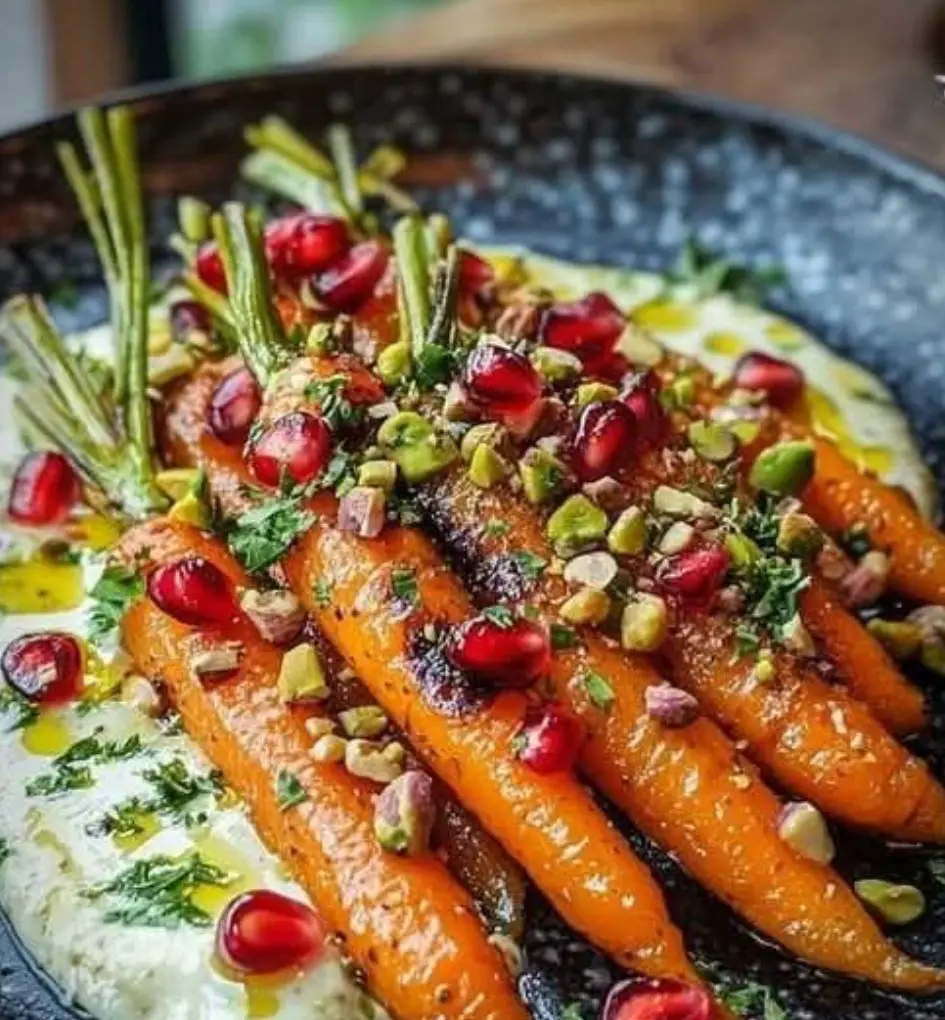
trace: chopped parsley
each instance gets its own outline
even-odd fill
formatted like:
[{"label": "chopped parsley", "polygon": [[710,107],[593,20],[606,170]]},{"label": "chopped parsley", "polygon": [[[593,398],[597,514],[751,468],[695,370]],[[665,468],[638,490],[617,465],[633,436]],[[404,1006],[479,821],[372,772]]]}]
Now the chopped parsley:
[{"label": "chopped parsley", "polygon": [[194,902],[194,895],[201,886],[226,887],[237,877],[204,860],[198,851],[177,859],[162,854],[137,861],[108,882],[93,886],[84,892],[84,896],[92,901],[106,898],[111,904],[105,916],[107,922],[151,927],[174,928],[187,924],[197,927],[209,927],[212,923],[212,916]]},{"label": "chopped parsley", "polygon": [[25,789],[27,796],[32,797],[50,797],[72,791],[91,788],[94,784],[90,768],[86,765],[77,765],[65,764],[50,772],[44,773],[27,783]]},{"label": "chopped parsley", "polygon": [[130,838],[145,832],[144,817],[150,813],[148,803],[139,797],[131,797],[117,805],[96,821],[88,824],[85,828],[86,833],[93,836],[109,835],[119,838]]},{"label": "chopped parsley", "polygon": [[391,572],[391,585],[394,596],[401,601],[412,607],[418,606],[420,601],[418,585],[414,571],[410,568],[394,568]]},{"label": "chopped parsley", "polygon": [[565,1009],[561,1015],[561,1020],[584,1020],[584,1015],[580,1006],[576,1003],[570,1003]]},{"label": "chopped parsley", "polygon": [[503,537],[510,532],[511,526],[508,522],[500,520],[490,520],[485,525],[483,529],[484,536],[488,538],[496,538]]},{"label": "chopped parsley", "polygon": [[568,626],[558,623],[552,623],[550,629],[550,635],[551,645],[553,650],[567,650],[575,648],[581,643],[577,633]]},{"label": "chopped parsley", "polygon": [[228,529],[227,539],[230,549],[248,571],[252,573],[264,570],[275,563],[286,554],[296,540],[314,524],[317,518],[315,514],[301,506],[301,496],[296,495],[269,500],[241,515]]},{"label": "chopped parsley", "polygon": [[423,515],[411,497],[401,493],[393,492],[389,497],[387,503],[387,510],[389,518],[393,521],[407,527],[413,526],[423,522]]},{"label": "chopped parsley", "polygon": [[413,372],[413,379],[421,390],[429,390],[440,384],[447,383],[459,374],[463,363],[463,357],[461,353],[437,343],[426,342],[414,359]]},{"label": "chopped parsley", "polygon": [[339,447],[335,452],[318,480],[318,487],[322,489],[331,489],[340,497],[357,484],[355,455]]},{"label": "chopped parsley", "polygon": [[121,566],[108,566],[89,593],[92,603],[88,611],[89,639],[93,644],[98,644],[108,639],[118,630],[125,613],[133,601],[144,593],[144,579]]},{"label": "chopped parsley", "polygon": [[771,989],[755,982],[749,982],[741,987],[721,992],[720,997],[722,1002],[737,1014],[744,1016],[749,1012],[760,1012],[763,1020],[786,1020],[787,1014],[775,997]]},{"label": "chopped parsley", "polygon": [[0,712],[10,712],[15,713],[15,717],[10,728],[15,729],[25,728],[35,722],[39,714],[38,708],[9,684],[3,683],[0,687]]},{"label": "chopped parsley", "polygon": [[776,556],[761,556],[739,569],[736,576],[745,598],[745,613],[738,628],[739,654],[755,651],[765,637],[778,642],[783,640],[785,629],[798,614],[798,596],[807,587],[809,580],[800,561]]},{"label": "chopped parsley", "polygon": [[350,380],[346,373],[340,372],[328,377],[311,382],[305,387],[304,394],[306,399],[318,405],[321,414],[333,432],[337,432],[357,427],[363,420],[365,408],[353,404],[344,394]]},{"label": "chopped parsley", "polygon": [[142,748],[140,736],[134,735],[122,741],[102,741],[99,730],[89,736],[79,740],[52,761],[53,769],[38,776],[26,784],[26,792],[29,797],[39,796],[48,797],[71,791],[90,788],[95,785],[89,765],[126,759],[140,752]]},{"label": "chopped parsley", "polygon": [[276,791],[277,801],[281,810],[285,811],[308,800],[308,796],[298,779],[292,772],[282,770],[277,777]]},{"label": "chopped parsley", "polygon": [[547,561],[541,557],[524,550],[520,550],[511,554],[512,559],[519,567],[526,580],[533,582],[538,581],[541,577],[547,565]]},{"label": "chopped parsley", "polygon": [[684,245],[677,260],[668,277],[672,283],[692,286],[698,299],[706,298],[719,293],[729,293],[737,300],[752,304],[760,304],[769,288],[784,284],[786,277],[784,272],[780,267],[771,266],[755,268],[744,266],[714,252],[694,238],[690,238]]},{"label": "chopped parsley", "polygon": [[332,602],[332,584],[327,578],[321,578],[315,583],[313,591],[316,603],[319,608],[327,608],[331,606]]},{"label": "chopped parsley", "polygon": [[581,676],[581,680],[589,698],[594,706],[603,711],[608,711],[615,700],[615,695],[613,689],[607,680],[598,673],[587,669]]},{"label": "chopped parsley", "polygon": [[495,605],[483,609],[481,615],[501,629],[510,629],[514,623],[514,617],[512,611],[505,606]]}]

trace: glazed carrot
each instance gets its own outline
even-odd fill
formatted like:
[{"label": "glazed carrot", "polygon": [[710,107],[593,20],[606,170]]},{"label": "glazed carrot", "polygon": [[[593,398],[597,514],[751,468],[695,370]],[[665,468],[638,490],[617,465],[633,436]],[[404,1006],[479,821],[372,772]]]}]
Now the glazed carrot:
[{"label": "glazed carrot", "polygon": [[[662,726],[646,714],[645,690],[664,681],[652,660],[624,653],[608,640],[589,632],[582,634],[583,649],[555,654],[551,677],[551,692],[579,714],[588,730],[581,763],[586,776],[656,842],[675,856],[690,873],[763,933],[814,964],[905,989],[930,990],[941,984],[942,975],[905,957],[882,934],[850,890],[833,870],[802,858],[778,836],[779,801],[715,725],[704,716],[682,730]],[[554,613],[569,591],[560,577],[548,571],[532,582],[515,567],[516,558],[525,552],[549,563],[553,554],[532,510],[501,487],[483,493],[457,471],[440,476],[420,494],[421,506],[453,552],[481,601],[528,604]],[[606,679],[614,699],[606,711],[593,702],[580,678],[590,670]],[[501,521],[506,528],[499,533],[483,528],[488,521]]]},{"label": "glazed carrot", "polygon": [[[423,1016],[501,1020],[528,1017],[517,998],[500,955],[487,941],[468,896],[433,855],[408,859],[385,853],[372,835],[374,785],[351,776],[341,766],[316,764],[309,754],[312,741],[303,724],[311,710],[291,709],[280,700],[275,683],[281,651],[263,642],[249,623],[239,623],[227,637],[242,642],[245,656],[235,677],[206,687],[189,673],[186,650],[196,631],[165,616],[149,599],[140,599],[127,612],[121,628],[125,644],[141,671],[166,684],[189,732],[247,802],[260,833],[309,892],[330,929],[343,933],[346,949],[365,972],[374,991],[402,1020]],[[219,566],[236,586],[248,584],[247,576],[215,541],[185,525],[159,519],[128,532],[117,551],[129,563],[140,564],[142,557],[154,564],[183,555],[200,555]],[[283,811],[275,794],[279,774],[294,774],[308,796],[303,804]]]},{"label": "glazed carrot", "polygon": [[[310,502],[320,519],[281,563],[287,580],[326,635],[344,656],[419,753],[519,863],[570,924],[622,964],[650,975],[669,975],[699,980],[685,955],[680,934],[667,916],[660,889],[585,789],[569,774],[540,776],[517,760],[512,742],[525,713],[526,699],[521,693],[505,693],[487,705],[457,691],[455,704],[442,667],[425,670],[420,653],[424,623],[460,623],[475,613],[463,589],[422,534],[390,527],[376,540],[364,540],[320,524],[335,518],[335,497],[323,493]],[[222,446],[208,431],[206,423],[212,376],[209,371],[178,393],[167,422],[171,451],[205,468],[215,496],[225,503],[235,497],[247,476],[236,452]],[[392,595],[393,570],[409,571],[417,582],[418,606],[405,605]],[[280,381],[298,380],[306,361],[274,381],[275,397],[268,413],[297,402],[298,392],[278,393]],[[316,583],[332,588],[332,605],[326,606],[315,597]]]},{"label": "glazed carrot", "polygon": [[818,578],[812,578],[810,585],[800,596],[800,610],[804,622],[826,652],[843,682],[859,701],[867,705],[880,722],[897,735],[911,735],[923,729],[928,722],[925,700],[920,690],[906,680],[883,646],[832,596],[826,583]]}]

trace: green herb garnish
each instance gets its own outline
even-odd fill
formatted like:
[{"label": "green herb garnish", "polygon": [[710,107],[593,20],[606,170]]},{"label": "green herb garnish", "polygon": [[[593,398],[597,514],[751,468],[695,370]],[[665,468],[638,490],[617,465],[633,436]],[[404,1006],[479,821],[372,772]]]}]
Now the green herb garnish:
[{"label": "green herb garnish", "polygon": [[516,551],[511,554],[511,558],[518,565],[527,581],[534,582],[540,579],[547,565],[547,561],[541,557],[526,551]]},{"label": "green herb garnish", "polygon": [[748,1012],[761,1011],[763,1020],[786,1020],[787,1014],[775,997],[771,989],[755,982],[749,982],[742,987],[720,992],[720,998],[723,1003],[736,1013],[743,1016]]},{"label": "green herb garnish", "polygon": [[327,608],[331,606],[332,602],[332,583],[327,579],[321,578],[315,583],[314,590],[314,594],[316,605],[320,608]]},{"label": "green herb garnish", "polygon": [[364,407],[352,404],[344,394],[350,380],[346,373],[340,372],[327,377],[310,382],[305,388],[303,397],[317,405],[322,416],[333,431],[337,432],[357,427],[364,419]]},{"label": "green herb garnish", "polygon": [[569,627],[558,623],[552,623],[550,627],[550,635],[551,645],[553,650],[568,650],[579,646],[580,640],[576,632]]},{"label": "green herb garnish", "polygon": [[230,549],[248,571],[253,573],[264,570],[282,558],[298,538],[316,522],[318,516],[301,506],[301,496],[290,496],[271,499],[241,515],[227,530],[227,541]]},{"label": "green herb garnish", "polygon": [[4,838],[0,838],[0,866],[12,855],[12,848],[8,840]]},{"label": "green herb garnish", "polygon": [[26,785],[27,796],[52,796],[71,791],[90,788],[94,782],[89,766],[126,759],[141,752],[142,744],[139,735],[133,735],[122,741],[102,741],[100,731],[96,732],[77,741],[52,761],[53,769],[38,776]]},{"label": "green herb garnish", "polygon": [[511,610],[504,606],[495,605],[483,609],[481,615],[497,626],[502,629],[510,629],[514,623],[514,616]]},{"label": "green herb garnish", "polygon": [[769,289],[783,284],[787,278],[781,268],[772,266],[756,268],[744,266],[714,252],[692,237],[685,243],[675,264],[668,276],[671,283],[693,286],[697,299],[703,299],[719,293],[729,293],[737,300],[752,304],[760,304]]},{"label": "green herb garnish", "polygon": [[391,585],[394,596],[412,607],[419,605],[419,589],[414,571],[409,568],[394,568],[391,572]]},{"label": "green herb garnish", "polygon": [[484,536],[490,538],[498,538],[506,535],[510,532],[511,528],[507,521],[497,520],[490,520],[485,525],[483,529]]},{"label": "green herb garnish", "polygon": [[285,811],[308,800],[308,795],[295,775],[289,771],[283,770],[278,774],[276,788],[277,801],[281,810]]},{"label": "green herb garnish", "polygon": [[89,640],[94,644],[99,644],[113,636],[117,631],[126,612],[135,599],[144,593],[144,582],[141,576],[133,573],[120,566],[108,566],[89,593],[92,604],[88,610]]},{"label": "green herb garnish", "polygon": [[604,677],[594,671],[586,670],[581,676],[581,680],[588,695],[593,705],[603,711],[608,711],[616,697],[612,687]]},{"label": "green herb garnish", "polygon": [[583,1020],[584,1015],[579,1005],[575,1003],[570,1003],[565,1009],[561,1016],[561,1020]]},{"label": "green herb garnish", "polygon": [[91,788],[95,783],[88,765],[72,765],[66,764],[50,772],[44,773],[27,783],[25,789],[27,796],[32,797],[50,797],[72,791]]},{"label": "green herb garnish", "polygon": [[34,723],[39,715],[39,709],[21,694],[8,684],[4,683],[0,686],[0,712],[5,713],[9,712],[14,713],[15,717],[9,729],[22,729]]}]

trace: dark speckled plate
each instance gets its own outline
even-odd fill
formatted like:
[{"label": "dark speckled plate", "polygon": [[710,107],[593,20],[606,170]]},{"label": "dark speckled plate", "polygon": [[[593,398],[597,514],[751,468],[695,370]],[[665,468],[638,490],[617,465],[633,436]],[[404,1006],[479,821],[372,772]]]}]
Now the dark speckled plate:
[{"label": "dark speckled plate", "polygon": [[[945,180],[847,137],[737,106],[631,85],[515,72],[398,68],[284,74],[143,96],[139,104],[145,164],[153,200],[154,245],[160,252],[172,221],[172,195],[186,189],[217,199],[232,191],[243,123],[275,110],[315,136],[334,119],[352,124],[361,148],[391,140],[410,153],[415,191],[426,206],[445,209],[467,236],[480,241],[521,242],[566,258],[665,267],[690,233],[738,261],[785,266],[788,281],[775,304],[886,379],[907,411],[941,483],[945,429]],[[3,298],[26,286],[53,295],[65,280],[78,283],[80,301],[59,314],[78,325],[102,314],[92,246],[77,234],[74,210],[59,177],[51,142],[71,127],[61,120],[0,140],[0,288]],[[945,1002],[906,1002],[798,965],[757,940],[668,860],[633,836],[662,876],[694,952],[716,977],[739,986],[753,979],[776,988],[778,1001],[792,1020],[884,1020],[945,1018]],[[529,961],[522,989],[540,1020],[559,1018],[562,1002],[580,1001],[589,1020],[612,976],[602,962],[535,903],[528,941]],[[933,909],[901,937],[909,950],[945,966],[945,895],[922,854],[843,840],[840,868],[851,878],[868,873],[907,878],[926,890]],[[0,931],[0,1015],[11,1020],[73,1016],[23,963],[9,935]],[[920,748],[940,769],[945,700],[938,697],[936,734]]]}]

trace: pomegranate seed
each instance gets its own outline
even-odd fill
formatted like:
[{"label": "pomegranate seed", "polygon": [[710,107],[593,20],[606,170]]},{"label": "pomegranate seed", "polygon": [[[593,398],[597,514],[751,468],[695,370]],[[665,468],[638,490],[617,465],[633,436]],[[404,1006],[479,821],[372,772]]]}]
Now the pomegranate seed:
[{"label": "pomegranate seed", "polygon": [[201,281],[219,293],[227,294],[227,282],[223,262],[216,245],[209,241],[198,249],[195,260],[195,271]]},{"label": "pomegranate seed", "polygon": [[147,586],[148,595],[158,608],[180,622],[193,626],[221,626],[235,622],[240,615],[230,580],[216,565],[200,556],[184,556],[159,565],[148,577]]},{"label": "pomegranate seed", "polygon": [[211,430],[223,442],[230,446],[243,445],[261,406],[261,391],[249,368],[242,367],[225,376],[215,388],[210,405],[209,422]]},{"label": "pomegranate seed", "polygon": [[467,296],[476,296],[495,281],[495,272],[493,268],[488,262],[472,252],[464,251],[461,255],[458,284],[460,293]]},{"label": "pomegranate seed", "polygon": [[315,276],[312,282],[315,295],[322,304],[336,312],[353,312],[371,296],[383,276],[389,262],[390,252],[379,241],[366,241],[353,247],[329,268]]},{"label": "pomegranate seed", "polygon": [[170,310],[170,320],[172,335],[177,342],[184,343],[188,341],[193,333],[197,331],[209,333],[211,329],[211,322],[209,314],[205,308],[196,301],[188,300],[182,300],[174,303]]},{"label": "pomegranate seed", "polygon": [[540,399],[542,386],[540,376],[526,357],[506,347],[488,343],[476,347],[468,358],[464,374],[464,386],[467,394],[489,418],[501,418],[506,415],[518,415],[533,408]]},{"label": "pomegranate seed", "polygon": [[327,269],[348,251],[350,244],[345,222],[339,218],[303,213],[284,217],[271,221],[265,229],[265,243],[267,259],[272,272],[277,276],[295,280]]},{"label": "pomegranate seed", "polygon": [[545,676],[549,668],[551,659],[550,643],[546,631],[539,625],[521,617],[506,623],[499,623],[486,616],[479,616],[468,621],[458,627],[451,637],[448,650],[449,657],[457,667],[472,677],[486,683],[504,687],[526,687]]},{"label": "pomegranate seed", "polygon": [[594,292],[577,301],[553,304],[544,314],[539,329],[539,343],[567,350],[579,357],[586,366],[597,363],[611,353],[626,324],[623,314],[605,294]]},{"label": "pomegranate seed", "polygon": [[320,918],[310,906],[271,890],[254,890],[239,895],[228,904],[218,921],[216,942],[218,955],[231,968],[248,975],[261,975],[289,969],[299,969],[312,964],[322,955],[325,947],[326,933]]},{"label": "pomegranate seed", "polygon": [[61,524],[80,495],[79,481],[68,459],[56,452],[44,451],[27,454],[18,466],[13,479],[8,504],[9,517],[21,524],[36,525]]},{"label": "pomegranate seed", "polygon": [[0,666],[7,681],[15,690],[31,702],[46,705],[63,703],[77,698],[82,691],[82,657],[79,644],[73,636],[58,632],[48,632],[23,635],[10,643],[5,649]]},{"label": "pomegranate seed", "polygon": [[745,354],[736,364],[733,376],[734,385],[738,388],[764,392],[770,404],[781,409],[789,407],[798,399],[804,389],[805,379],[800,369],[787,362],[762,352],[756,351]]},{"label": "pomegranate seed", "polygon": [[636,432],[636,425],[633,413],[622,403],[617,400],[593,403],[584,408],[579,420],[573,444],[572,456],[574,468],[582,482],[591,482],[610,474],[619,463],[626,460],[631,451]]},{"label": "pomegranate seed", "polygon": [[612,988],[605,1003],[601,1016],[602,1020],[708,1020],[712,1012],[711,1000],[706,990],[672,979],[654,979],[634,978],[619,983]]},{"label": "pomegranate seed", "polygon": [[569,770],[573,767],[580,749],[583,734],[580,722],[572,715],[555,702],[532,710],[528,713],[519,735],[523,745],[518,755],[524,763],[540,775]]},{"label": "pomegranate seed", "polygon": [[264,484],[275,487],[281,484],[284,478],[302,486],[316,478],[330,458],[333,444],[330,430],[322,418],[307,412],[298,411],[289,413],[275,421],[254,443],[250,452],[250,465],[257,479]]},{"label": "pomegranate seed", "polygon": [[636,421],[638,439],[647,444],[656,444],[665,437],[669,422],[665,411],[660,401],[661,384],[656,374],[650,369],[634,377],[621,397],[622,402],[632,411]]},{"label": "pomegranate seed", "polygon": [[724,548],[715,544],[710,544],[688,549],[663,561],[657,571],[657,580],[667,592],[682,598],[693,605],[708,606],[722,585],[730,565],[730,556]]}]

